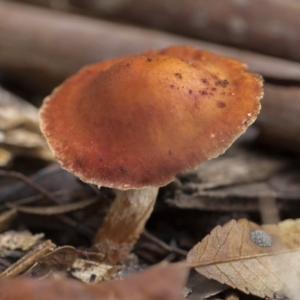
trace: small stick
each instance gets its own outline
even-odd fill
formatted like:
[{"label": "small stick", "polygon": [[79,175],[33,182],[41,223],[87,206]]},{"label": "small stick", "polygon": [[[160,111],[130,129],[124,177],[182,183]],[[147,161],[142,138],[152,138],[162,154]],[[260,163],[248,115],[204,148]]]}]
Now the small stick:
[{"label": "small stick", "polygon": [[259,209],[261,216],[262,224],[276,224],[280,221],[279,212],[275,195],[273,196],[258,196],[258,203]]},{"label": "small stick", "polygon": [[20,212],[31,214],[42,215],[57,215],[67,213],[84,208],[93,204],[98,200],[94,198],[90,198],[72,203],[62,204],[63,205],[47,206],[37,207],[21,206],[14,204],[10,203],[6,203],[9,208],[13,208]]},{"label": "small stick", "polygon": [[50,200],[55,203],[60,204],[60,201],[54,196],[42,187],[36,184],[31,180],[27,177],[21,173],[13,171],[10,171],[0,170],[0,176],[3,176],[16,178],[23,181],[23,182],[27,184],[31,187],[36,190],[41,194]]},{"label": "small stick", "polygon": [[48,240],[43,243],[39,245],[33,250],[24,256],[19,260],[15,263],[9,267],[3,272],[0,274],[0,278],[11,278],[15,277],[27,269],[35,263],[39,261],[39,260],[57,246],[54,244],[49,240]]},{"label": "small stick", "polygon": [[[16,178],[21,180],[39,192],[53,202],[60,204],[60,201],[54,196],[46,190],[40,186],[31,181],[31,180],[21,173],[13,171],[8,171],[0,170],[0,176],[7,176]],[[55,217],[72,227],[76,228],[81,235],[87,236],[90,240],[94,235],[94,231],[89,228],[86,226],[79,224],[75,221],[73,220],[69,217],[62,215],[60,215]]]},{"label": "small stick", "polygon": [[[277,1],[263,0],[239,1],[230,0],[226,1],[212,0],[194,0],[176,1],[144,0],[141,6],[140,0],[103,2],[98,0],[71,0],[71,4],[81,8],[86,9],[93,14],[97,13],[101,16],[119,19],[146,26],[176,33],[183,35],[215,42],[222,44],[229,44],[240,48],[249,49],[271,55],[284,57],[288,59],[300,61],[300,52],[295,50],[300,48],[300,32],[296,29],[300,27],[300,2],[296,0]],[[267,19],[263,11],[269,12]],[[163,16],[163,21],[159,18],[154,16]],[[283,47],[278,47],[278,45],[286,45]],[[30,0],[36,4],[36,0]],[[69,5],[68,9],[72,9]]]},{"label": "small stick", "polygon": [[225,56],[236,58],[248,64],[251,71],[257,72],[265,76],[274,78],[300,80],[300,68],[298,63],[223,46],[198,40],[156,31],[104,21],[81,16],[4,1],[0,1],[0,67],[3,72],[12,75],[24,84],[47,92],[84,65],[113,57],[137,53],[155,48],[161,48],[176,44],[187,45],[206,50]]},{"label": "small stick", "polygon": [[290,150],[296,153],[300,153],[300,141],[299,137],[300,125],[300,87],[286,87],[271,85],[265,85],[265,95],[262,101],[262,109],[255,123],[260,129],[259,141],[270,148],[281,149]]},{"label": "small stick", "polygon": [[0,257],[0,264],[1,264],[6,267],[7,267],[7,268],[11,266],[11,263],[10,263],[6,260]]},{"label": "small stick", "polygon": [[[34,195],[36,196],[32,196],[19,199],[11,201],[9,201],[2,205],[0,205],[0,211],[8,210],[7,209],[7,203],[9,204],[13,202],[14,205],[22,205],[32,203],[39,200],[43,199],[45,197],[42,195]],[[55,196],[60,196],[65,194],[65,192],[61,190],[62,191],[56,191],[52,193],[51,194]]]},{"label": "small stick", "polygon": [[171,246],[166,243],[163,241],[159,239],[150,233],[146,230],[144,230],[142,234],[142,236],[143,236],[154,243],[161,247],[163,249],[167,251],[175,253],[179,255],[186,256],[188,252],[177,247]]}]

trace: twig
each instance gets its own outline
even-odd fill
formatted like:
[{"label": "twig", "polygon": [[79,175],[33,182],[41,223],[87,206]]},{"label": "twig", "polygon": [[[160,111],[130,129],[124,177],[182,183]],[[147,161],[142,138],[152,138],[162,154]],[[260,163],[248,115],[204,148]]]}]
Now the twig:
[{"label": "twig", "polygon": [[[53,202],[60,204],[60,201],[54,196],[46,190],[40,186],[31,181],[31,180],[24,175],[18,172],[0,170],[0,176],[7,176],[16,178],[21,180],[39,192]],[[56,216],[56,219],[57,218],[66,224],[70,226],[75,228],[78,232],[80,234],[90,239],[94,236],[94,231],[87,227],[87,226],[79,224],[75,221],[69,217],[62,215]]]},{"label": "twig", "polygon": [[7,203],[8,208],[13,208],[17,210],[18,211],[31,214],[44,215],[55,215],[67,213],[84,208],[88,206],[89,206],[97,201],[97,199],[93,198],[89,199],[87,199],[79,201],[73,203],[61,204],[63,205],[37,207],[19,206],[11,203]]},{"label": "twig", "polygon": [[[271,55],[284,57],[293,60],[300,60],[300,53],[294,49],[299,49],[300,45],[300,33],[298,29],[300,26],[300,2],[297,0],[279,1],[261,0],[243,1],[195,0],[176,1],[144,0],[142,5],[140,5],[140,0],[135,0],[127,1],[124,6],[125,1],[111,1],[103,5],[97,0],[72,0],[72,3],[82,8],[88,9],[93,13],[98,12],[101,17],[120,18],[127,21],[145,25],[150,27],[165,30],[200,39],[208,40],[222,44],[233,45],[240,48],[249,49]],[[164,16],[164,21],[160,22],[153,16]],[[263,11],[269,12],[267,18]],[[278,45],[286,45],[283,47],[278,47]]]},{"label": "twig", "polygon": [[277,224],[280,220],[279,214],[279,210],[276,199],[275,194],[275,192],[273,196],[269,195],[268,196],[262,195],[263,196],[258,196],[258,204],[259,210],[261,217],[262,224]]},{"label": "twig", "polygon": [[262,102],[262,109],[255,124],[260,127],[260,132],[259,139],[261,143],[263,143],[271,148],[275,147],[293,151],[300,154],[300,138],[299,140],[300,124],[299,120],[300,112],[300,87],[285,87],[266,85],[265,88],[265,96]]},{"label": "twig", "polygon": [[27,177],[21,173],[13,171],[10,171],[0,170],[0,176],[3,176],[16,178],[21,180],[28,185],[50,200],[55,203],[60,204],[60,201],[54,196],[46,190],[40,186],[36,184],[31,180]]},{"label": "twig", "polygon": [[0,257],[0,264],[1,264],[7,268],[11,266],[11,263],[10,263],[6,260]]},{"label": "twig", "polygon": [[48,240],[43,243],[39,245],[33,250],[27,254],[0,274],[0,278],[11,278],[16,277],[16,276],[24,271],[48,253],[54,248],[57,246],[54,244],[49,240]]},{"label": "twig", "polygon": [[[44,198],[44,195],[39,195],[41,194],[33,196],[24,198],[13,200],[13,204],[18,205],[20,205],[32,203],[36,201],[40,200]],[[56,191],[50,194],[57,196],[64,195],[65,193],[65,191]],[[11,203],[11,201],[9,201],[2,205],[0,205],[0,211],[7,210],[7,203]]]},{"label": "twig", "polygon": [[0,67],[3,72],[7,72],[30,86],[48,91],[67,77],[79,69],[84,65],[113,57],[136,53],[155,48],[160,48],[172,45],[184,44],[211,51],[221,55],[237,58],[248,64],[251,70],[268,77],[287,79],[300,80],[300,67],[298,63],[279,59],[197,40],[130,26],[102,21],[76,15],[3,1],[0,1]]},{"label": "twig", "polygon": [[146,230],[143,231],[142,236],[143,236],[154,243],[161,247],[163,249],[167,251],[175,253],[179,255],[186,256],[188,252],[177,247],[171,246],[167,244],[163,241],[159,239],[153,235],[151,234]]}]

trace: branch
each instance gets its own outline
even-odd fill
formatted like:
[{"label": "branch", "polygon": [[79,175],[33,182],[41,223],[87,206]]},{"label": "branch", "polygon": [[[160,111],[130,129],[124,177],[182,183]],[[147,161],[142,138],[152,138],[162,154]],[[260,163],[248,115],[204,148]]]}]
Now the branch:
[{"label": "branch", "polygon": [[243,1],[229,0],[225,1],[215,0],[201,0],[169,1],[153,0],[109,1],[87,0],[70,0],[71,4],[87,9],[94,13],[95,11],[102,16],[119,18],[151,27],[165,30],[199,39],[230,45],[285,58],[300,61],[300,52],[296,50],[300,48],[300,17],[300,2],[296,0],[275,1],[271,0],[255,0]]},{"label": "branch", "polygon": [[84,65],[112,57],[136,53],[153,48],[160,48],[176,44],[186,44],[211,51],[225,56],[234,57],[247,63],[252,71],[257,72],[265,76],[286,79],[300,80],[300,64],[227,47],[164,33],[93,19],[76,15],[13,3],[0,1],[0,68],[5,72],[34,87],[48,91],[58,84],[68,76],[76,71]]},{"label": "branch", "polygon": [[266,85],[265,88],[265,95],[262,101],[262,109],[255,124],[261,129],[261,133],[259,137],[260,142],[271,147],[290,150],[300,154],[300,141],[299,137],[300,127],[300,87],[285,87]]}]

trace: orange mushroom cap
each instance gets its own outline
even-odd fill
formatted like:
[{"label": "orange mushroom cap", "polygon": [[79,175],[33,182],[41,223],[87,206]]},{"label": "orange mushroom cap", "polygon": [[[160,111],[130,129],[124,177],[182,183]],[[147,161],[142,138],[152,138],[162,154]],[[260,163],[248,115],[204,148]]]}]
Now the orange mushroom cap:
[{"label": "orange mushroom cap", "polygon": [[262,96],[262,81],[259,75],[246,72],[246,66],[238,61],[188,47],[172,47],[159,51],[150,51],[143,54],[114,59],[88,66],[69,78],[46,99],[40,111],[41,128],[56,158],[64,168],[75,174],[84,181],[98,185],[123,189],[142,188],[146,186],[162,186],[172,181],[176,174],[195,167],[202,162],[218,156],[226,150],[238,136],[242,134],[255,119],[260,109],[260,100]]}]

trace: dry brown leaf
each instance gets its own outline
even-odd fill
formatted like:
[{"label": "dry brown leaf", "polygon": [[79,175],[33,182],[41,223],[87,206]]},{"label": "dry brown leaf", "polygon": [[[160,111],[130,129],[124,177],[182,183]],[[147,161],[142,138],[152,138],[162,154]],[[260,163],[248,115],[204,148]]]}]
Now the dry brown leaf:
[{"label": "dry brown leaf", "polygon": [[23,128],[18,128],[5,131],[0,131],[0,142],[3,147],[7,150],[9,150],[12,155],[21,155],[37,157],[48,160],[53,160],[53,156],[46,143],[46,142],[40,133],[33,132],[27,129]]},{"label": "dry brown leaf", "polygon": [[43,277],[47,275],[53,271],[60,271],[58,272],[64,271],[71,267],[76,260],[78,256],[78,252],[74,247],[68,246],[62,246],[64,247],[59,247],[55,249],[51,252],[42,257],[27,273],[32,277],[38,278]]},{"label": "dry brown leaf", "polygon": [[40,132],[38,117],[38,109],[29,103],[23,100],[0,87],[0,144],[2,149],[0,153],[0,164],[6,166],[15,155],[23,155],[37,157],[48,160],[53,160],[53,156]]},{"label": "dry brown leaf", "polygon": [[232,220],[222,227],[218,226],[189,252],[187,259],[190,265],[196,268],[197,271],[205,276],[239,289],[246,293],[250,293],[262,297],[276,298],[285,296],[294,299],[298,299],[299,294],[300,258],[300,219],[283,221],[277,225],[266,225],[260,226],[244,219],[238,221]]},{"label": "dry brown leaf", "polygon": [[103,283],[99,284],[88,285],[66,279],[62,279],[58,281],[48,280],[43,280],[37,281],[26,278],[18,278],[14,280],[0,280],[0,299],[11,300],[21,299],[24,300],[55,300],[59,299],[68,300],[81,300],[85,299],[94,300],[156,300],[160,299],[165,300],[182,300],[182,293],[185,281],[187,277],[188,271],[186,264],[180,263],[168,265],[161,264],[142,272],[128,277],[123,280],[107,281]]},{"label": "dry brown leaf", "polygon": [[17,129],[13,129],[3,132],[1,132],[1,137],[0,142],[9,145],[32,149],[33,148],[46,148],[46,143],[41,134],[29,131],[28,129],[22,128],[15,128]]},{"label": "dry brown leaf", "polygon": [[[11,278],[15,277],[23,272],[39,261],[42,258],[56,247],[50,240],[48,240],[40,244],[31,251],[24,256],[15,263],[9,267],[4,271],[0,274],[0,278]],[[1,300],[1,296],[0,299]]]}]

